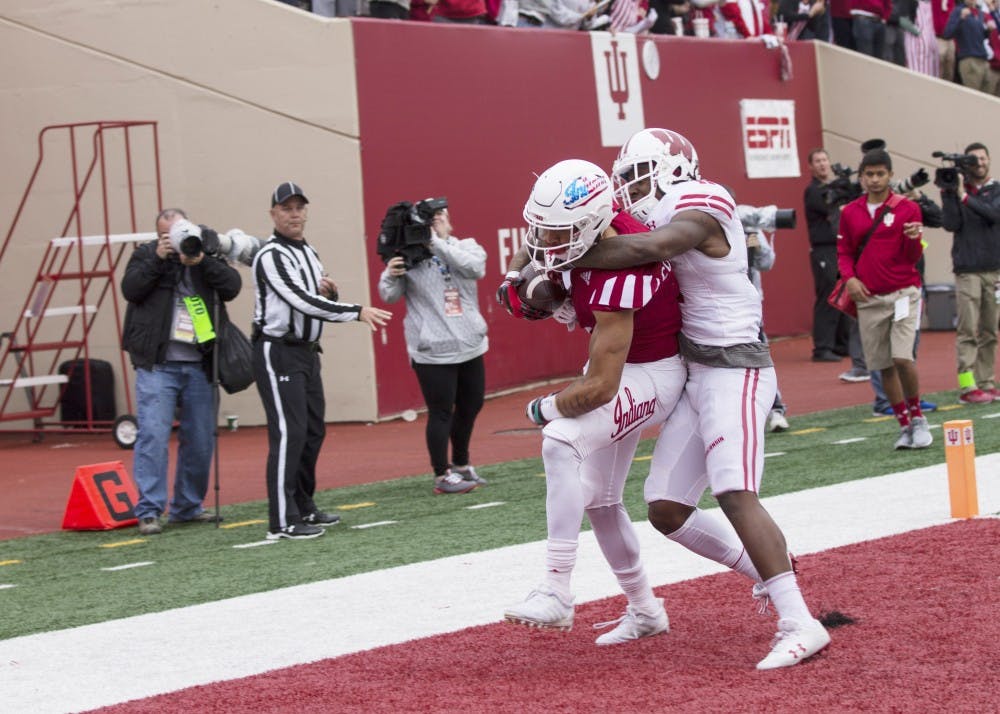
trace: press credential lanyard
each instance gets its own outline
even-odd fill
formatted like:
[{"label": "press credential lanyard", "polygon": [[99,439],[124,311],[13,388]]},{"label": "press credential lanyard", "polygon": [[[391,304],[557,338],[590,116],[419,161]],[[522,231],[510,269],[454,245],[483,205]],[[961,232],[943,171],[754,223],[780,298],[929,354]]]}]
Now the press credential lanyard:
[{"label": "press credential lanyard", "polygon": [[213,339],[216,337],[210,315],[204,302],[200,296],[195,295],[182,298],[191,321],[197,343],[203,343]]}]

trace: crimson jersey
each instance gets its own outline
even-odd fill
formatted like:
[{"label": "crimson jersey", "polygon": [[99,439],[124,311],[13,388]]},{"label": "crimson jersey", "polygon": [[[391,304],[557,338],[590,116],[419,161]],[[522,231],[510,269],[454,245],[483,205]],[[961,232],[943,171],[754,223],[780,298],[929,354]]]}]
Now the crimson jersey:
[{"label": "crimson jersey", "polygon": [[[678,351],[677,336],[681,328],[681,315],[679,305],[679,287],[670,264],[666,261],[621,270],[575,269],[570,271],[571,296],[578,323],[589,332],[595,326],[594,311],[608,311],[635,310],[632,342],[626,361],[630,363],[652,362],[676,355]],[[616,215],[611,224],[619,234],[641,233],[648,230],[646,226],[622,211]]]}]

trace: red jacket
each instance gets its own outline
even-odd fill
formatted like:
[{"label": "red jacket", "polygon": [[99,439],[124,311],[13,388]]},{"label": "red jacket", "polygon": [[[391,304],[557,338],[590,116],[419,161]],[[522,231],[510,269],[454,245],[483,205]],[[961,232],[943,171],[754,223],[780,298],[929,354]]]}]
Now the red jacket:
[{"label": "red jacket", "polygon": [[915,202],[890,191],[887,203],[895,206],[887,210],[866,244],[859,261],[856,257],[860,243],[873,224],[867,205],[867,196],[863,195],[845,206],[842,211],[837,245],[839,270],[844,281],[855,276],[875,295],[887,294],[910,286],[919,287],[922,282],[915,266],[922,254],[922,244],[920,239],[911,239],[903,234],[903,224],[911,222],[922,222],[920,208]]},{"label": "red jacket", "polygon": [[936,36],[941,37],[948,19],[955,6],[955,0],[932,0],[931,5],[934,29]]}]

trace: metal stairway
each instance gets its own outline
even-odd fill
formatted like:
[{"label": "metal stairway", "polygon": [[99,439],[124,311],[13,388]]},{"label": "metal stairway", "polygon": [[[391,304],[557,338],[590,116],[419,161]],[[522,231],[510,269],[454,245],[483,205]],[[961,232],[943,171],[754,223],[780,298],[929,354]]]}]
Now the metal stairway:
[{"label": "metal stairway", "polygon": [[[51,195],[67,196],[71,205],[65,223],[53,226],[40,262],[21,309],[7,316],[15,318],[14,326],[0,335],[0,423],[29,422],[30,426],[2,430],[32,432],[38,440],[44,431],[107,432],[115,425],[111,420],[95,418],[92,389],[92,340],[101,314],[114,321],[118,376],[128,416],[133,412],[126,358],[120,348],[122,319],[117,272],[128,245],[156,238],[154,233],[136,232],[137,208],[148,221],[162,204],[156,121],[102,121],[47,126],[38,133],[38,159],[0,251],[0,279],[21,267],[3,259],[14,244],[19,262],[31,253],[33,238],[14,239],[58,219],[50,206],[43,206],[42,214],[28,217],[33,189],[51,203]],[[63,396],[77,369],[82,371],[87,416],[82,420],[67,421],[56,417]],[[61,192],[50,187],[60,180],[58,169],[68,154],[71,187]],[[56,156],[46,161],[46,147]],[[19,223],[31,223],[18,233]],[[47,173],[56,168],[55,180]],[[16,279],[23,285],[23,272]]]}]

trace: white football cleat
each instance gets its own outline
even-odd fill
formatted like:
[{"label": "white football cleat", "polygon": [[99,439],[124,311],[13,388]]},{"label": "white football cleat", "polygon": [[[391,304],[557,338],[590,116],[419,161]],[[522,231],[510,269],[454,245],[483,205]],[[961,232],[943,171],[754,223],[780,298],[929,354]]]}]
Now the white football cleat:
[{"label": "white football cleat", "polygon": [[783,619],[778,621],[778,630],[773,641],[770,653],[755,666],[759,670],[767,670],[792,666],[814,655],[829,645],[831,640],[828,632],[819,621],[814,618],[804,624],[792,619]]},{"label": "white football cleat", "polygon": [[669,619],[663,607],[663,599],[656,598],[657,609],[654,614],[648,615],[638,611],[629,604],[623,616],[613,621],[594,624],[594,629],[603,629],[612,625],[618,625],[614,629],[598,637],[595,642],[599,646],[614,645],[652,636],[669,631]]},{"label": "white football cleat", "polygon": [[574,616],[574,607],[572,601],[566,602],[550,588],[546,584],[542,584],[530,593],[524,601],[507,608],[504,613],[505,619],[513,623],[534,627],[567,631],[571,630]]}]

